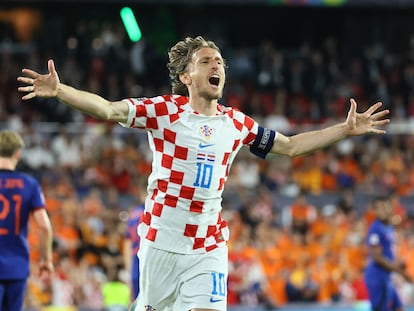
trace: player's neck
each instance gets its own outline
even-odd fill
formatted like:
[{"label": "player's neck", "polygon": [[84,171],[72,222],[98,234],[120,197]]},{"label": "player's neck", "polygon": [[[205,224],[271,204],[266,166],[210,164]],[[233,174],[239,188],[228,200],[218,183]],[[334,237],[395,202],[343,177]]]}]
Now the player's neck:
[{"label": "player's neck", "polygon": [[217,112],[217,100],[209,100],[202,98],[195,98],[197,99],[190,98],[190,105],[194,110],[195,111],[203,115],[210,116],[214,116]]},{"label": "player's neck", "polygon": [[7,170],[14,170],[16,166],[16,162],[13,159],[4,157],[0,157],[0,169]]}]

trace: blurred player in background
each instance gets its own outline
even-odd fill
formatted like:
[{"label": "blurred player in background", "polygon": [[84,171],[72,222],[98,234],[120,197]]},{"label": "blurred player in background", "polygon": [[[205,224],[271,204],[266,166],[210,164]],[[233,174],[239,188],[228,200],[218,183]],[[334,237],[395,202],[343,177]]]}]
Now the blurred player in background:
[{"label": "blurred player in background", "polygon": [[391,276],[393,272],[399,273],[406,281],[411,282],[411,278],[407,273],[402,262],[395,259],[393,250],[395,239],[393,226],[390,222],[393,215],[393,210],[391,198],[386,197],[377,197],[373,202],[373,207],[376,218],[370,227],[367,236],[367,242],[370,253],[370,260],[365,271],[365,281],[369,294],[371,305],[373,311],[403,311],[403,305],[394,285]]},{"label": "blurred player in background", "polygon": [[388,124],[388,110],[379,111],[381,103],[376,103],[362,113],[357,113],[357,104],[352,98],[350,109],[345,121],[321,130],[312,131],[288,137],[275,130],[264,128],[253,119],[238,110],[222,105],[217,101],[222,97],[226,76],[225,72],[226,64],[217,45],[200,36],[180,41],[170,49],[168,66],[172,87],[172,94],[148,98],[133,98],[112,102],[94,94],[76,89],[60,82],[53,60],[48,61],[49,74],[41,74],[29,69],[23,69],[24,76],[18,77],[19,82],[26,84],[17,90],[27,93],[21,99],[28,100],[37,97],[55,97],[64,104],[100,119],[117,122],[123,126],[148,130],[149,145],[153,153],[152,172],[148,179],[148,191],[143,218],[138,229],[141,238],[139,251],[140,271],[140,292],[133,310],[142,311],[147,304],[158,311],[171,310],[227,310],[227,294],[228,256],[227,243],[229,235],[227,223],[221,216],[222,195],[232,162],[240,149],[246,145],[257,157],[264,158],[269,152],[293,157],[314,151],[349,136],[371,133],[385,133],[377,127]]},{"label": "blurred player in background", "polygon": [[127,229],[125,235],[123,251],[124,251],[124,264],[127,271],[131,273],[131,296],[133,301],[138,295],[139,291],[139,260],[137,255],[139,248],[139,241],[140,239],[137,232],[137,228],[145,208],[143,203],[136,206],[130,213],[127,222]]},{"label": "blurred player in background", "polygon": [[26,284],[30,268],[28,243],[27,238],[29,217],[31,213],[38,226],[39,232],[40,253],[41,259],[39,272],[42,279],[49,278],[53,271],[52,256],[52,230],[50,221],[45,208],[45,199],[39,183],[32,177],[20,172],[14,171],[19,160],[24,144],[22,137],[16,132],[1,130],[0,135],[0,311],[17,311],[22,309],[23,302],[26,289]]}]

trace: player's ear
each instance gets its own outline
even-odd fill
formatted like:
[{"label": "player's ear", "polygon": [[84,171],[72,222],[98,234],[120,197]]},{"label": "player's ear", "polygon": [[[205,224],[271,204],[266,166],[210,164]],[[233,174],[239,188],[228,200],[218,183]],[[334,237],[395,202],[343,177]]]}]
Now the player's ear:
[{"label": "player's ear", "polygon": [[190,85],[191,83],[191,79],[188,74],[187,72],[183,72],[179,74],[179,78],[181,82],[185,85]]},{"label": "player's ear", "polygon": [[17,150],[14,154],[13,157],[14,162],[16,163],[20,160],[22,152],[21,150]]},{"label": "player's ear", "polygon": [[20,158],[22,150],[21,152],[21,150],[17,150],[14,155],[16,158]]}]

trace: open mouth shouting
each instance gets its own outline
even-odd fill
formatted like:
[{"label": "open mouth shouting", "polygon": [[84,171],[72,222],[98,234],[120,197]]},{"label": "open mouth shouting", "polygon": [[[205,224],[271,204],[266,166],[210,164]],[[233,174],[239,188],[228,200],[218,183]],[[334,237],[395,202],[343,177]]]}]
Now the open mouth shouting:
[{"label": "open mouth shouting", "polygon": [[210,85],[214,87],[218,87],[220,83],[220,76],[218,74],[214,74],[209,77],[209,81]]}]

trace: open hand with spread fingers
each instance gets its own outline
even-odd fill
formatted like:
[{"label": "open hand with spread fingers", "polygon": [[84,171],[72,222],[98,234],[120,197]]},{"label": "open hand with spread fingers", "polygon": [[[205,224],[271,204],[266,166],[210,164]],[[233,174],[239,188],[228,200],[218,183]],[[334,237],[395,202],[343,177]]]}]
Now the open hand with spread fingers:
[{"label": "open hand with spread fingers", "polygon": [[361,113],[356,112],[357,108],[357,104],[354,99],[350,99],[351,105],[350,109],[347,116],[346,123],[349,129],[348,135],[361,135],[367,133],[384,134],[386,131],[378,128],[379,127],[387,124],[391,121],[387,117],[390,111],[387,109],[379,111],[377,110],[382,106],[382,102],[378,102],[369,107],[365,112]]},{"label": "open hand with spread fingers", "polygon": [[24,100],[28,100],[37,97],[53,97],[57,96],[58,87],[60,82],[57,72],[56,72],[53,60],[48,60],[48,66],[49,74],[40,74],[34,70],[23,68],[22,72],[24,76],[20,76],[16,79],[21,82],[27,85],[18,88],[18,92],[27,93],[21,98]]}]

